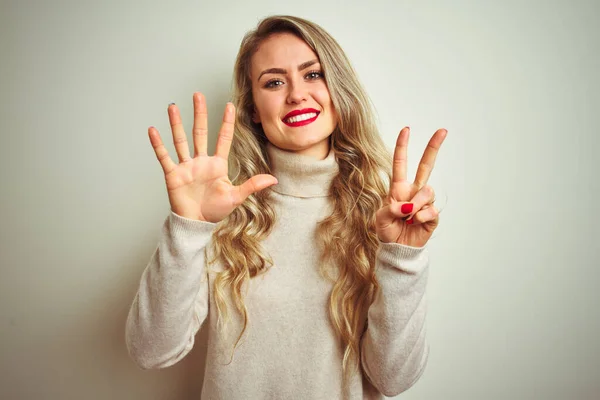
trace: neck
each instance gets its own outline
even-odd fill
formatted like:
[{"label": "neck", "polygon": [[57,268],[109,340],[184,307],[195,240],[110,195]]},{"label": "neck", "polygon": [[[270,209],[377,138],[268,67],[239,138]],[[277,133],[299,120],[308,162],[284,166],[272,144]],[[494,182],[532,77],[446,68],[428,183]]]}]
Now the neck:
[{"label": "neck", "polygon": [[316,160],[323,160],[329,155],[330,151],[330,141],[329,137],[320,142],[314,145],[307,149],[299,151],[295,151],[296,154],[298,154],[314,158]]},{"label": "neck", "polygon": [[328,197],[332,179],[338,174],[339,170],[336,158],[332,148],[327,144],[328,152],[326,156],[319,158],[314,155],[301,154],[279,148],[268,142],[266,147],[272,174],[277,178],[279,183],[271,187],[272,190],[278,193],[291,196],[304,198],[317,197]]}]

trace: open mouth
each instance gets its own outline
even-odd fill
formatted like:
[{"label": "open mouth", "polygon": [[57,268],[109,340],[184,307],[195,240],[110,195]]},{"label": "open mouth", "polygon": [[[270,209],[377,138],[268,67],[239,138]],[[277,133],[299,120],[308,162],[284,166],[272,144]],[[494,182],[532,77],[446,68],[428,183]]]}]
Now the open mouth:
[{"label": "open mouth", "polygon": [[313,122],[318,118],[319,112],[309,112],[307,113],[301,114],[290,117],[283,120],[285,124],[292,127],[303,126],[309,124]]}]

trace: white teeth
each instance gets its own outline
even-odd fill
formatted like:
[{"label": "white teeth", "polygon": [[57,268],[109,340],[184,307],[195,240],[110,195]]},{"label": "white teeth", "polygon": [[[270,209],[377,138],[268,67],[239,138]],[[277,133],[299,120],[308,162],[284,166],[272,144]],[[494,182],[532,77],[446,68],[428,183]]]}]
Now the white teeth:
[{"label": "white teeth", "polygon": [[318,114],[316,113],[305,113],[307,114],[302,114],[295,116],[289,118],[284,121],[288,123],[293,123],[306,120],[313,118]]}]

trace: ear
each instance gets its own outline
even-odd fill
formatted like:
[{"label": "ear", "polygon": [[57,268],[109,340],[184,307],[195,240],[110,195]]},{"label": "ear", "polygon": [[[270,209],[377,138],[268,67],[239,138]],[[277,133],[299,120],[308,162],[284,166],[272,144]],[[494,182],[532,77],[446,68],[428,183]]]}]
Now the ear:
[{"label": "ear", "polygon": [[261,121],[260,116],[259,116],[255,106],[254,105],[254,110],[252,116],[252,121],[255,123],[261,123]]}]

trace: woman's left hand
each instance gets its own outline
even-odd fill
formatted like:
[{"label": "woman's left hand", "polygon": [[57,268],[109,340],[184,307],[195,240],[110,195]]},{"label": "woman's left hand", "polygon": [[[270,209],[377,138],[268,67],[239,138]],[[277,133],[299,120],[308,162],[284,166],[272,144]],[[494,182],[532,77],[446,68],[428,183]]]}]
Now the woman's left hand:
[{"label": "woman's left hand", "polygon": [[414,247],[422,247],[426,244],[439,223],[439,212],[433,204],[435,199],[435,193],[432,187],[427,184],[434,165],[437,154],[447,134],[447,129],[438,129],[430,140],[419,165],[414,183],[407,182],[407,152],[410,127],[405,127],[400,131],[394,153],[392,177],[389,194],[384,200],[382,208],[376,212],[376,232],[381,242],[402,244]]}]

